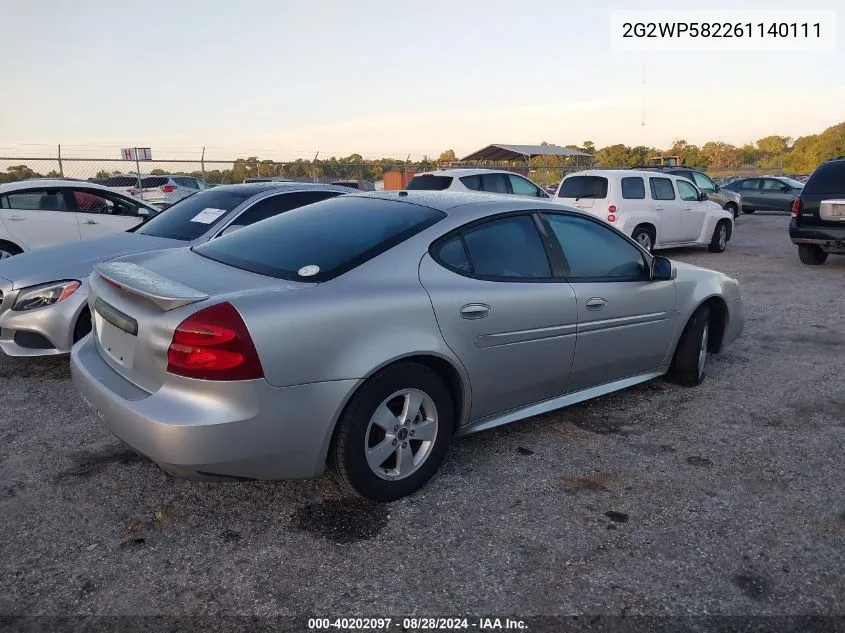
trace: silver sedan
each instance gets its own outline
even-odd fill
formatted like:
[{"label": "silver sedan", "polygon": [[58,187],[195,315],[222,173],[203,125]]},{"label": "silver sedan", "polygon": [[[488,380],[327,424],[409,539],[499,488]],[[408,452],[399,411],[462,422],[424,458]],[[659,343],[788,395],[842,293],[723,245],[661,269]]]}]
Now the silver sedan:
[{"label": "silver sedan", "polygon": [[436,473],[454,436],[489,429],[663,376],[691,386],[702,381],[708,352],[718,353],[740,335],[744,319],[738,283],[725,275],[651,255],[609,225],[572,209],[539,201],[471,193],[381,192],[347,195],[294,210],[199,246],[139,254],[96,266],[89,282],[89,305],[94,317],[94,332],[72,348],[72,377],[87,403],[114,434],[173,474],[190,478],[303,478],[320,476],[327,464],[354,493],[375,500],[392,500],[414,492]]},{"label": "silver sedan", "polygon": [[175,204],[140,226],[113,235],[41,248],[0,261],[0,350],[10,356],[42,356],[68,353],[74,343],[91,331],[91,313],[87,307],[88,277],[95,263],[133,253],[198,244],[293,208],[350,192],[350,188],[320,184],[287,182],[222,186],[197,193]]}]

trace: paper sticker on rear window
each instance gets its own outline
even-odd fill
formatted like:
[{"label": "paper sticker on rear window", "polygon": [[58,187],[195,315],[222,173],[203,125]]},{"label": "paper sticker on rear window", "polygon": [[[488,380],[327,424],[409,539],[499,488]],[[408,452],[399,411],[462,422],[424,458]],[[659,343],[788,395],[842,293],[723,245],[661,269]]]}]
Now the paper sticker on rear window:
[{"label": "paper sticker on rear window", "polygon": [[226,213],[227,210],[211,208],[205,208],[189,221],[205,224],[210,224]]}]

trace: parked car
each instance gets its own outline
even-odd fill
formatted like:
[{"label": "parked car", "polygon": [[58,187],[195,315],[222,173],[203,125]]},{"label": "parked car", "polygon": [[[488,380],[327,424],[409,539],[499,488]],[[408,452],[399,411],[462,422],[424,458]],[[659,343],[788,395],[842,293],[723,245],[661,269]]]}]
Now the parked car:
[{"label": "parked car", "polygon": [[733,233],[733,213],[713,202],[688,179],[663,172],[659,173],[649,170],[608,170],[594,169],[571,174],[563,178],[553,202],[576,207],[611,224],[636,241],[647,250],[706,244],[711,252],[723,252]]},{"label": "parked car", "polygon": [[822,265],[827,259],[829,254],[845,254],[845,156],[821,164],[813,173],[792,204],[789,231],[791,241],[798,246],[800,260],[806,265]]},{"label": "parked car", "polygon": [[40,179],[0,185],[0,260],[34,249],[125,231],[140,223],[159,210],[140,201],[117,193],[103,186],[83,181],[48,179]]},{"label": "parked car", "polygon": [[507,171],[484,169],[457,168],[416,174],[407,185],[407,190],[468,191],[507,194],[547,199],[550,197],[543,189],[528,179],[518,174]]},{"label": "parked car", "polygon": [[139,227],[107,237],[45,248],[0,261],[0,350],[11,356],[36,356],[68,353],[73,343],[90,331],[91,317],[86,305],[89,275],[95,263],[130,253],[200,244],[225,233],[300,206],[350,191],[340,187],[302,183],[272,183],[260,185],[235,185],[216,187],[182,200]]},{"label": "parked car", "polygon": [[722,208],[731,212],[734,218],[738,217],[742,208],[742,201],[741,194],[716,182],[704,173],[698,170],[682,166],[677,167],[665,168],[647,167],[643,169],[658,171],[685,178],[693,182],[700,191],[706,194],[708,199],[719,204]]},{"label": "parked car", "polygon": [[134,197],[140,189],[140,178],[136,175],[117,175],[104,179],[102,184],[107,187],[130,197]]},{"label": "parked car", "polygon": [[117,436],[169,472],[187,478],[299,478],[320,476],[327,463],[349,489],[363,497],[384,502],[407,495],[425,484],[438,469],[453,438],[537,415],[664,375],[687,386],[702,382],[708,352],[717,353],[741,334],[744,316],[737,281],[720,273],[652,256],[615,228],[586,213],[542,201],[480,194],[403,191],[350,194],[286,213],[200,246],[139,254],[97,265],[90,279],[88,301],[95,320],[94,333],[72,348],[72,379],[100,420]]},{"label": "parked car", "polygon": [[764,177],[743,178],[728,184],[725,188],[740,193],[742,197],[742,208],[744,213],[753,213],[757,210],[789,212],[793,201],[801,192],[804,186],[801,182],[787,177],[770,176]]},{"label": "parked car", "polygon": [[334,181],[331,183],[338,186],[342,186],[363,191],[375,191],[375,187],[373,183],[369,181],[360,179],[353,179],[349,180],[340,180]]},{"label": "parked car", "polygon": [[182,199],[206,188],[204,181],[198,178],[180,175],[151,175],[141,177],[140,189],[135,195],[139,197],[146,202],[160,208],[166,208]]}]

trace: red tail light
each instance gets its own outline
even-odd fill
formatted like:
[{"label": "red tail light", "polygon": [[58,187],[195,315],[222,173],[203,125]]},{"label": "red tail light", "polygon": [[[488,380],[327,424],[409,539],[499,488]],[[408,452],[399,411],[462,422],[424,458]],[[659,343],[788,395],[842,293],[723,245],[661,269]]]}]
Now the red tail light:
[{"label": "red tail light", "polygon": [[264,377],[263,369],[252,339],[241,316],[232,304],[226,302],[210,306],[188,317],[177,327],[168,351],[168,372],[176,375],[205,380],[250,380]]},{"label": "red tail light", "polygon": [[608,208],[608,213],[613,214],[615,214],[617,210],[617,207],[614,205],[609,205]]},{"label": "red tail light", "polygon": [[177,187],[173,185],[166,185],[162,187],[161,186],[161,191],[165,193],[169,193],[174,191]]},{"label": "red tail light", "polygon": [[800,198],[796,197],[792,202],[791,211],[791,217],[796,218],[798,217],[800,209]]}]

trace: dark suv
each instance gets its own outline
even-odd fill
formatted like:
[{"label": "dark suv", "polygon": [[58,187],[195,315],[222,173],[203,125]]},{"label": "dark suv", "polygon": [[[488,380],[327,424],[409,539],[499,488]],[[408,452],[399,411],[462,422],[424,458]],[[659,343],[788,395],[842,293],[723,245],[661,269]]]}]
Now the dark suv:
[{"label": "dark suv", "polygon": [[646,166],[633,168],[658,171],[686,178],[695,184],[701,192],[706,194],[708,199],[719,204],[724,209],[731,212],[734,218],[738,217],[742,208],[742,199],[739,193],[721,187],[705,174],[698,170],[683,166],[662,167]]},{"label": "dark suv", "polygon": [[823,163],[814,171],[798,197],[793,201],[789,229],[791,241],[799,246],[799,259],[806,265],[822,265],[830,253],[845,254],[845,155]]}]

